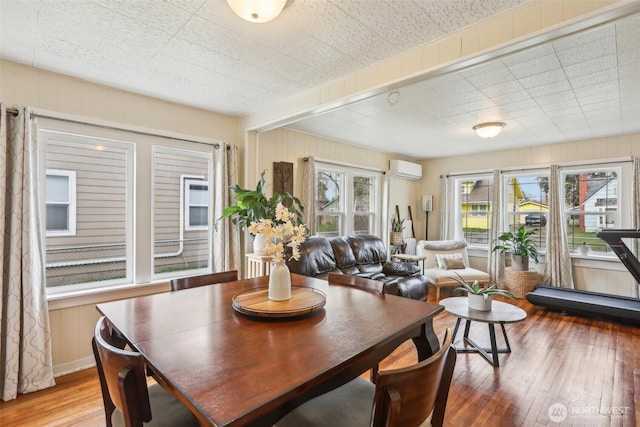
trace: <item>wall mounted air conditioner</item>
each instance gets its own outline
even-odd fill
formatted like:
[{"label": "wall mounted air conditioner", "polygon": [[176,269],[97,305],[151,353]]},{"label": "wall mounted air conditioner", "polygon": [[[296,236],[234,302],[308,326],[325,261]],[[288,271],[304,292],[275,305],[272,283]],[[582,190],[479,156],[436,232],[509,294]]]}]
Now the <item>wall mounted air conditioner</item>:
[{"label": "wall mounted air conditioner", "polygon": [[401,160],[390,160],[390,171],[391,175],[397,178],[412,180],[416,180],[422,178],[422,165],[420,164],[410,162]]}]

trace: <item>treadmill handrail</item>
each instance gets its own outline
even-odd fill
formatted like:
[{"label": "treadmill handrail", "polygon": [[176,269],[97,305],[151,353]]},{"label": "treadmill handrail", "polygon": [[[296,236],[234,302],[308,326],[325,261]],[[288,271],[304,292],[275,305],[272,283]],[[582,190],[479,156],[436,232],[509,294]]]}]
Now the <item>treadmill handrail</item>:
[{"label": "treadmill handrail", "polygon": [[606,242],[611,248],[638,283],[640,283],[640,262],[633,253],[626,245],[621,238],[640,238],[640,229],[608,229],[598,232],[596,236]]}]

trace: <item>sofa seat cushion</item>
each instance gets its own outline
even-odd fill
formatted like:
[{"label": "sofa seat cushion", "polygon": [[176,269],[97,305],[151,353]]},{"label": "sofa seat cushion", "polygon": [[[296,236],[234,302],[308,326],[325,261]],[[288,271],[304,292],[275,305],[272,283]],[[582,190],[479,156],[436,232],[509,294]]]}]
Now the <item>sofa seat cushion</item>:
[{"label": "sofa seat cushion", "polygon": [[461,275],[467,281],[473,282],[475,279],[482,283],[488,283],[489,279],[489,274],[473,268],[468,268],[452,270],[447,270],[436,268],[425,269],[423,274],[433,285],[440,286],[449,286],[458,285],[456,273]]}]

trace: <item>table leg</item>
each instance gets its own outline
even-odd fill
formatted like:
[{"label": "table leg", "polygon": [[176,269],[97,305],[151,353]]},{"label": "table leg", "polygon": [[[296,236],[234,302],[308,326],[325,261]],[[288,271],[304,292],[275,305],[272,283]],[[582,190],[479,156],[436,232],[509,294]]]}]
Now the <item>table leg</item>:
[{"label": "table leg", "polygon": [[505,341],[506,347],[506,353],[510,353],[511,351],[509,340],[508,341],[506,330],[504,324],[504,322],[500,322],[500,325],[502,329],[503,335]]},{"label": "table leg", "polygon": [[417,351],[419,361],[425,360],[437,352],[440,348],[440,344],[437,336],[433,328],[433,321],[430,319],[422,325],[420,336],[412,338]]},{"label": "table leg", "polygon": [[[495,333],[495,327],[493,323],[488,323],[490,342],[490,348],[482,348],[474,341],[469,336],[470,320],[466,320],[463,341],[471,346],[471,348],[456,348],[457,353],[479,353],[490,363],[495,367],[499,367],[499,353],[510,353],[511,351],[510,344],[508,340],[505,327],[503,322],[499,322],[502,329],[503,335],[505,340],[506,348],[498,348]],[[455,338],[461,319],[458,317],[454,331],[453,338]]]},{"label": "table leg", "polygon": [[465,323],[464,338],[467,339],[469,335],[470,326],[471,322],[471,320],[466,320]]},{"label": "table leg", "polygon": [[452,343],[456,341],[455,340],[459,327],[459,326],[461,322],[461,318],[457,318],[457,320],[453,331],[452,338]]}]

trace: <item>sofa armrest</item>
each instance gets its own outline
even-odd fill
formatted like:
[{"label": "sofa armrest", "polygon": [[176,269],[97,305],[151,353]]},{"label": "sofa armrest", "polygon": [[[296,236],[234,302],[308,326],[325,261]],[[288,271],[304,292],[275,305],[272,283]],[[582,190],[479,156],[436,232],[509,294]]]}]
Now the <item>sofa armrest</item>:
[{"label": "sofa armrest", "polygon": [[410,263],[389,261],[383,265],[383,272],[385,275],[406,276],[414,276],[420,274],[420,267]]}]

